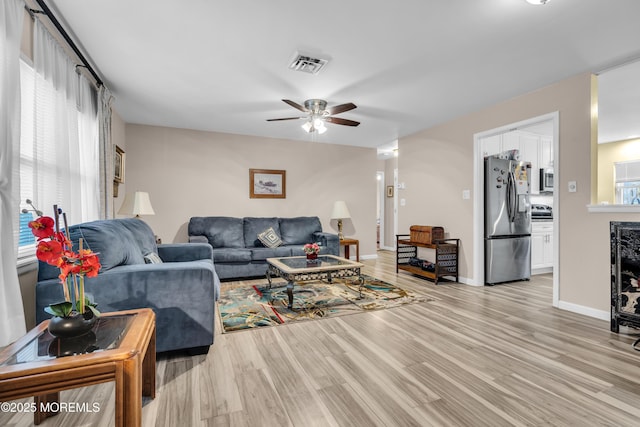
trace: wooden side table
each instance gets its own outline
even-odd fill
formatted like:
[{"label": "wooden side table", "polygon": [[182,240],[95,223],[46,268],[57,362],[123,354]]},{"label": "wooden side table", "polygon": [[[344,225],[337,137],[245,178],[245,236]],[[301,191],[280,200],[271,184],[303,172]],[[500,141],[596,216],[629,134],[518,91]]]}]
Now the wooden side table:
[{"label": "wooden side table", "polygon": [[345,256],[343,256],[347,259],[350,259],[350,247],[351,245],[355,245],[356,249],[356,261],[358,262],[360,261],[359,256],[359,240],[350,238],[345,238],[341,240],[340,241],[340,246],[344,246],[344,250]]},{"label": "wooden side table", "polygon": [[[46,412],[47,408],[58,407],[59,391],[107,382],[115,380],[115,426],[140,426],[142,418],[142,395],[155,398],[156,353],[155,314],[150,308],[109,313],[103,313],[91,332],[70,342],[52,336],[47,332],[48,320],[41,323],[20,339],[0,352],[0,403],[34,395],[34,423],[38,424],[49,416],[55,416],[58,412]],[[61,353],[73,354],[61,357]]]}]

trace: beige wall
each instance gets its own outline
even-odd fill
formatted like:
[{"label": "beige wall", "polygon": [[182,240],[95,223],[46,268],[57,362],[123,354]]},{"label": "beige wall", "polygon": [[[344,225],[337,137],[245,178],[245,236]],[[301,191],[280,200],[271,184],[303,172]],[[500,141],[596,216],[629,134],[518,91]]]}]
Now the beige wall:
[{"label": "beige wall", "polygon": [[[148,191],[156,214],[144,218],[164,242],[187,242],[187,224],[191,216],[319,216],[325,231],[337,232],[337,225],[330,217],[334,201],[345,200],[353,218],[344,222],[345,235],[360,239],[360,254],[366,256],[376,256],[376,180],[377,162],[375,149],[264,138],[240,135],[128,124],[126,128],[126,160],[125,183],[128,191]],[[286,199],[249,199],[249,168],[286,170]]]},{"label": "beige wall", "polygon": [[614,163],[623,161],[640,160],[640,139],[633,139],[603,144],[598,144],[598,182],[597,203],[606,202],[610,204],[615,203]]},{"label": "beige wall", "polygon": [[[460,270],[461,277],[473,278],[473,198],[464,201],[460,195],[464,189],[473,189],[474,172],[473,153],[474,134],[557,111],[559,112],[559,151],[556,156],[556,182],[559,204],[554,207],[559,222],[559,291],[560,307],[601,317],[605,317],[609,309],[609,220],[638,220],[633,214],[588,213],[587,206],[591,203],[592,177],[592,157],[595,153],[595,140],[597,127],[592,125],[591,114],[595,88],[594,76],[583,74],[418,133],[399,140],[399,167],[400,181],[406,183],[406,189],[398,191],[407,201],[406,206],[399,208],[399,231],[407,231],[411,224],[443,225],[450,236],[460,238],[462,244]],[[568,193],[567,181],[577,181],[578,192]]]}]

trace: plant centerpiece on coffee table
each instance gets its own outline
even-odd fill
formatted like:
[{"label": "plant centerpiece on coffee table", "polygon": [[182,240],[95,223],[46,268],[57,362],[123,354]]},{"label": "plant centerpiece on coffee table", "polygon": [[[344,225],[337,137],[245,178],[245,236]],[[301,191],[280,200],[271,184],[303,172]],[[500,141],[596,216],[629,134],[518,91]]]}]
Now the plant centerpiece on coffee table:
[{"label": "plant centerpiece on coffee table", "polygon": [[303,249],[306,255],[307,259],[312,260],[313,260],[317,259],[320,249],[319,245],[316,243],[308,243],[303,246]]},{"label": "plant centerpiece on coffee table", "polygon": [[[90,250],[83,248],[83,239],[79,239],[78,246],[78,252],[73,252],[73,245],[70,239],[66,215],[54,204],[54,218],[43,216],[41,211],[37,210],[30,200],[25,200],[39,217],[28,224],[37,240],[36,257],[41,261],[60,269],[60,279],[63,291],[64,301],[50,305],[44,310],[53,316],[49,324],[49,331],[52,335],[60,337],[69,337],[78,336],[88,332],[96,321],[100,314],[95,305],[85,294],[84,287],[85,277],[96,277],[101,267],[98,255]],[[64,222],[65,233],[60,231],[60,221],[61,215]],[[23,213],[29,210],[23,209]]]}]

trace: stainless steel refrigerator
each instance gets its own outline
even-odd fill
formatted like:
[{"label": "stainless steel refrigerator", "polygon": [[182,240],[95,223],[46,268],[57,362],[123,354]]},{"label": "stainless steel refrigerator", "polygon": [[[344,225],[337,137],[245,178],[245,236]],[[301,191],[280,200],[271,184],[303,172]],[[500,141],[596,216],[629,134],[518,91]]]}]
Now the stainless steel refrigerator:
[{"label": "stainless steel refrigerator", "polygon": [[491,284],[530,279],[531,267],[531,209],[530,198],[531,164],[527,162],[489,157],[484,161],[485,171],[485,203],[484,208],[485,236],[485,284]]}]

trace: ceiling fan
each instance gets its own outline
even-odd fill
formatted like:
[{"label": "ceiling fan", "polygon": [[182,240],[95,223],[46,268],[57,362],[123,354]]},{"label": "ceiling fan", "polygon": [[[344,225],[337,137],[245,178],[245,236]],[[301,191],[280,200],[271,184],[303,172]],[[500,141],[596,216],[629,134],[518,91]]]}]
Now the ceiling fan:
[{"label": "ceiling fan", "polygon": [[356,109],[358,107],[352,103],[347,103],[328,108],[326,100],[316,99],[309,99],[305,101],[303,106],[291,100],[283,99],[283,102],[307,114],[307,116],[291,117],[272,119],[267,119],[267,121],[280,121],[287,120],[308,119],[302,126],[304,130],[310,133],[316,131],[320,134],[326,132],[325,122],[349,126],[358,126],[361,122],[335,117],[333,115]]}]

